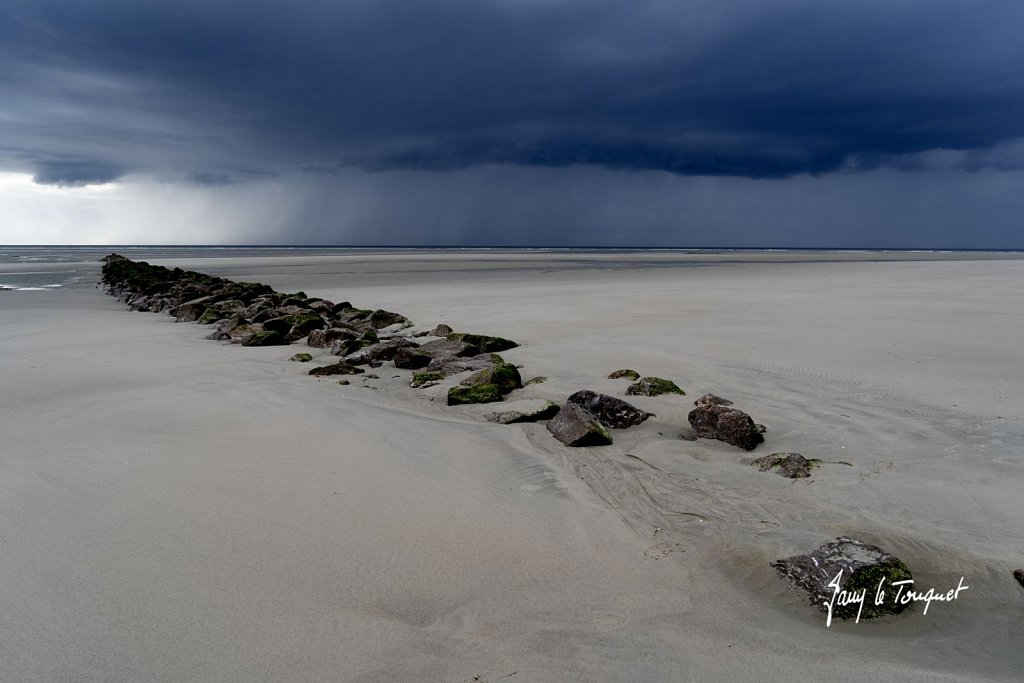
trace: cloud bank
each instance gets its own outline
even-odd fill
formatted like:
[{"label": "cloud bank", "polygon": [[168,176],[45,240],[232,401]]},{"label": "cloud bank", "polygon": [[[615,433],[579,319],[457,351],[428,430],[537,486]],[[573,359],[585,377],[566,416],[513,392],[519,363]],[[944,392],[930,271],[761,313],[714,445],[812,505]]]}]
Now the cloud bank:
[{"label": "cloud bank", "polygon": [[[727,230],[740,231],[750,244],[819,222],[814,197],[802,197],[806,207],[764,212],[766,197],[798,197],[797,188],[828,188],[850,212],[890,226],[897,214],[915,247],[939,237],[922,196],[941,191],[940,206],[960,197],[955,216],[972,210],[980,228],[962,225],[957,238],[967,247],[978,228],[1002,246],[1022,246],[1012,226],[1013,186],[1024,166],[1024,5],[1015,1],[885,0],[611,1],[603,0],[413,0],[279,2],[8,0],[0,10],[0,170],[30,174],[36,183],[71,188],[117,181],[136,184],[137,196],[161,196],[161,183],[190,198],[218,190],[228,203],[241,185],[284,188],[294,212],[271,235],[284,241],[330,241],[351,215],[383,232],[379,243],[413,237],[409,223],[434,224],[436,240],[501,241],[488,225],[508,225],[511,214],[553,230],[572,211],[589,216],[610,202],[639,212],[586,237],[595,243],[632,237],[623,227],[631,219],[645,241],[694,239],[693,226],[714,211],[676,201],[633,201],[667,192],[690,198],[712,186],[721,200],[735,203]],[[885,183],[905,191],[906,205],[922,207],[917,218],[896,206],[887,218],[863,203],[891,204]],[[831,246],[858,246],[872,234],[869,224],[860,235],[821,224]],[[399,214],[423,189],[442,195]],[[881,189],[876,200],[862,190],[873,183]],[[334,224],[322,213],[327,203],[338,216]],[[557,198],[536,188],[561,189]]]}]

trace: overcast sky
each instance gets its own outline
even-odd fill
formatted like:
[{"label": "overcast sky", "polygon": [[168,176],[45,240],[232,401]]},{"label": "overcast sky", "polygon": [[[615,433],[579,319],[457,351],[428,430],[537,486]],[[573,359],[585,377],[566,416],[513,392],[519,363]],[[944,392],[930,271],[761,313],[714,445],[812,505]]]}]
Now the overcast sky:
[{"label": "overcast sky", "polygon": [[1024,3],[1019,0],[306,0],[298,3],[269,0],[4,0],[0,7],[0,243],[276,243],[287,244],[1024,248]]}]

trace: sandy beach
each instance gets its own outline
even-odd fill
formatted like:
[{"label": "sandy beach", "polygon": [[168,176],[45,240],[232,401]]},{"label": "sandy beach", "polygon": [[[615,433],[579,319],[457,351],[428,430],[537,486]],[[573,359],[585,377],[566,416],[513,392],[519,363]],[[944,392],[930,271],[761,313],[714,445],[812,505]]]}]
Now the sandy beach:
[{"label": "sandy beach", "polygon": [[[548,377],[510,396],[563,400],[581,388],[622,397],[627,383],[606,376],[620,367],[674,380],[688,395],[627,398],[655,416],[601,448],[564,448],[540,424],[502,425],[484,421],[485,406],[447,407],[442,386],[410,390],[409,373],[387,364],[347,386],[306,375],[310,365],[287,361],[296,351],[311,351],[317,365],[337,358],[305,346],[248,348],[205,340],[208,329],[161,314],[130,312],[95,286],[99,262],[32,264],[34,270],[78,268],[87,276],[60,288],[0,293],[0,679],[14,681],[347,681],[1018,680],[1024,665],[1024,592],[1011,573],[1024,565],[1024,420],[1024,258],[1010,254],[880,254],[324,251],[210,256],[184,251],[152,262],[405,314],[420,328],[446,323],[457,329],[509,337],[522,345],[502,355],[529,377]],[[842,534],[880,545],[907,562],[922,589],[970,586],[958,599],[876,621],[831,623],[768,565],[772,560],[806,552]],[[728,398],[769,429],[755,455],[789,451],[827,461],[810,479],[790,480],[743,464],[749,453],[720,442],[693,438],[686,418],[695,398],[709,391]]]}]

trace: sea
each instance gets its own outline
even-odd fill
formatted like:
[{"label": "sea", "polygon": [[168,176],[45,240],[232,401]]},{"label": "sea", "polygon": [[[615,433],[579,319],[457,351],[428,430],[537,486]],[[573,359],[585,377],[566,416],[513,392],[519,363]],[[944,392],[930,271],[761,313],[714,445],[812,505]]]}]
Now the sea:
[{"label": "sea", "polygon": [[221,257],[285,256],[322,255],[328,252],[343,253],[388,252],[396,254],[433,251],[446,252],[622,253],[665,252],[684,254],[775,253],[811,254],[816,253],[941,254],[976,253],[1021,254],[1018,250],[861,249],[751,248],[576,247],[394,246],[235,245],[227,246],[187,245],[62,245],[8,246],[0,245],[0,291],[45,291],[78,286],[94,286],[97,280],[101,258],[112,253],[118,253],[134,260]]}]

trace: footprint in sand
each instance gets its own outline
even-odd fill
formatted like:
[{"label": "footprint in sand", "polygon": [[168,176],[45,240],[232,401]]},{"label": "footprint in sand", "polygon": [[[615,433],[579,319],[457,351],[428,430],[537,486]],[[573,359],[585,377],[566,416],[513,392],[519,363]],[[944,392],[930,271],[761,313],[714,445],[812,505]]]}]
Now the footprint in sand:
[{"label": "footprint in sand", "polygon": [[644,551],[644,557],[648,559],[658,560],[663,558],[674,552],[685,552],[685,548],[676,543],[662,543],[651,546]]}]

